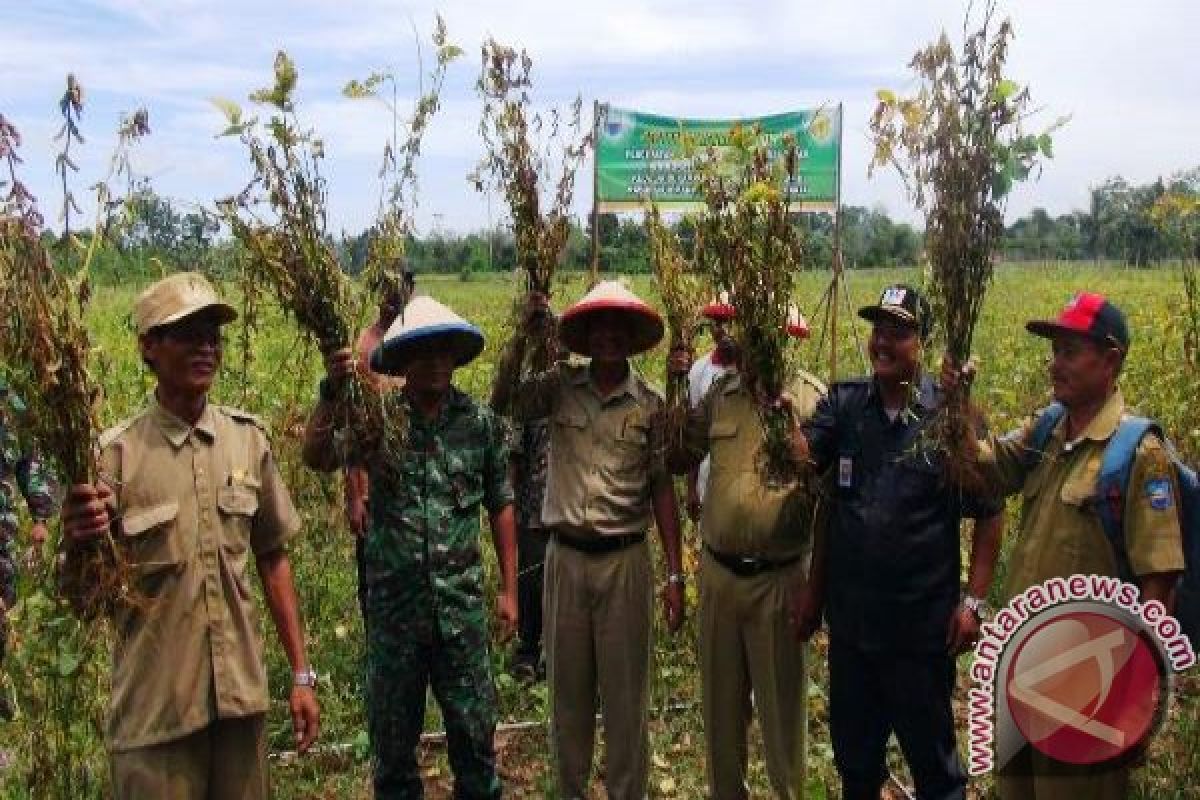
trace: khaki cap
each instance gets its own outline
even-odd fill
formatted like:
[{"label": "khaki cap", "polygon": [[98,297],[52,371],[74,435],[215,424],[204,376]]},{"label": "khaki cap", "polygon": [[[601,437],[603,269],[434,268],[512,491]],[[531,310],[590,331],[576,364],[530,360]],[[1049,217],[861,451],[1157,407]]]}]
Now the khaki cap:
[{"label": "khaki cap", "polygon": [[210,309],[216,311],[221,325],[233,321],[238,315],[233,307],[221,301],[209,281],[201,274],[194,272],[180,272],[158,281],[143,291],[135,302],[134,317],[138,334],[143,335],[154,328],[173,323],[198,312]]}]

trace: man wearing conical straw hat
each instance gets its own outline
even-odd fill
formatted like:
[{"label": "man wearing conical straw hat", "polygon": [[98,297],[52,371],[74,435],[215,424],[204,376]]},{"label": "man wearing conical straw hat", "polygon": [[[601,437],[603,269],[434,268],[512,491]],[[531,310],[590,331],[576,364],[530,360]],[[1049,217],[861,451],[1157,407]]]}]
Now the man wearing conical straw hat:
[{"label": "man wearing conical straw hat", "polygon": [[256,604],[246,574],[251,555],[294,676],[289,706],[300,752],[307,751],[319,732],[315,676],[308,663],[286,542],[301,526],[259,420],[248,414],[207,402],[222,356],[221,326],[237,317],[201,275],[185,271],[152,284],[136,301],[134,315],[142,359],[156,377],[157,386],[146,410],[100,436],[99,486],[74,485],[64,508],[64,531],[75,545],[67,549],[67,559],[79,557],[105,533],[116,539],[130,567],[136,602],[112,612],[117,641],[112,670],[111,711],[107,731],[114,795],[119,798],[264,798],[268,796],[266,719],[268,693]]},{"label": "man wearing conical straw hat", "polygon": [[[648,749],[648,685],[652,632],[653,569],[645,534],[653,519],[659,531],[669,572],[663,595],[667,625],[673,633],[683,621],[683,600],[677,500],[651,425],[664,406],[662,399],[631,367],[628,357],[651,349],[664,335],[659,314],[617,281],[600,283],[562,315],[559,338],[569,351],[590,358],[588,365],[559,364],[544,373],[523,379],[510,400],[516,419],[551,418],[549,466],[542,512],[542,524],[553,531],[544,566],[545,646],[551,705],[551,736],[560,798],[587,798],[593,755],[597,693],[603,714],[607,757],[605,784],[612,800],[641,800],[646,796]],[[535,330],[538,314],[547,313],[545,296],[531,294],[526,310],[525,331]],[[520,362],[523,353],[519,345],[509,350],[513,365]],[[499,396],[497,406],[506,407],[510,398]]]},{"label": "man wearing conical straw hat", "polygon": [[452,385],[453,371],[476,358],[485,345],[481,331],[429,296],[413,298],[370,357],[372,371],[405,377],[404,389],[383,396],[383,430],[354,442],[355,425],[348,426],[349,443],[339,444],[333,428],[348,406],[340,397],[355,364],[349,347],[328,356],[318,404],[306,429],[304,459],[313,468],[329,472],[347,463],[367,468],[371,492],[365,548],[367,595],[367,708],[376,797],[420,797],[423,791],[415,753],[422,731],[427,690],[431,685],[445,723],[456,797],[480,800],[501,797],[493,744],[497,710],[489,653],[490,638],[480,546],[480,504],[487,509],[501,574],[495,614],[506,636],[516,624],[515,528],[509,480],[507,438],[504,422]]},{"label": "man wearing conical straw hat", "polygon": [[[688,415],[681,450],[670,459],[675,471],[694,470],[703,458],[710,464],[698,529],[704,547],[700,569],[699,644],[709,792],[717,800],[747,799],[747,739],[752,712],[758,717],[768,774],[776,799],[795,800],[805,796],[807,728],[807,682],[805,644],[800,639],[795,611],[804,592],[813,537],[816,496],[813,486],[804,480],[773,487],[764,482],[760,461],[765,436],[762,420],[763,403],[775,403],[777,398],[761,396],[738,371],[738,344],[731,340],[723,342],[730,363]],[[811,416],[826,389],[815,377],[800,371],[780,399],[791,408],[794,425]],[[806,338],[808,330],[795,309],[786,330],[794,339]],[[681,372],[687,369],[686,353],[672,352],[670,367]],[[736,312],[726,304],[722,317],[728,322]]]}]

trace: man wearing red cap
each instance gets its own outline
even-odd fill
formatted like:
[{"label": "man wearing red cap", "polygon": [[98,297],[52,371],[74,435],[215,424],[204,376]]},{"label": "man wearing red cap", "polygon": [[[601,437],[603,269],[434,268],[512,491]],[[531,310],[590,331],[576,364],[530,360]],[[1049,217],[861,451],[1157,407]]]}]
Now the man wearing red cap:
[{"label": "man wearing red cap", "polygon": [[[715,382],[724,375],[736,369],[737,347],[728,330],[728,324],[735,314],[734,309],[725,296],[703,307],[701,314],[710,322],[710,330],[715,346],[713,350],[692,364],[688,372],[688,404],[691,409],[697,409]],[[711,460],[706,456],[699,466],[689,471],[687,478],[687,512],[693,523],[698,522],[703,505]]]},{"label": "man wearing red cap", "polygon": [[[657,524],[669,572],[664,597],[668,628],[674,633],[683,622],[683,598],[678,513],[674,487],[651,427],[663,407],[662,397],[631,369],[629,356],[651,349],[664,334],[660,315],[621,284],[611,281],[601,283],[562,315],[560,339],[569,351],[591,358],[589,365],[559,364],[547,372],[524,379],[511,399],[500,393],[493,398],[499,409],[510,405],[518,420],[550,417],[549,463],[541,523],[554,532],[545,560],[545,645],[551,704],[550,738],[555,758],[559,796],[567,800],[587,798],[593,753],[597,693],[601,704],[607,748],[606,788],[612,800],[644,800],[648,774],[648,687],[652,629],[653,568],[645,538],[652,519]],[[544,296],[531,295],[526,314],[526,327],[547,310]],[[500,370],[513,369],[523,355],[518,345]]]},{"label": "man wearing red cap", "polygon": [[[703,458],[710,466],[699,530],[703,544],[698,621],[708,787],[713,800],[745,800],[749,726],[754,715],[759,721],[769,778],[777,800],[793,800],[804,796],[807,735],[807,679],[805,646],[799,637],[794,610],[804,592],[812,535],[815,494],[803,482],[771,487],[762,480],[759,460],[765,439],[760,404],[773,401],[745,381],[732,363],[688,415],[681,451],[670,454],[673,469],[693,468]],[[810,417],[825,389],[817,379],[801,371],[783,395],[799,421]],[[800,336],[799,314],[788,333]],[[677,353],[672,353],[672,369],[681,369]],[[736,347],[728,344],[731,355],[736,356]]]},{"label": "man wearing red cap", "polygon": [[[1078,574],[1125,577],[1126,569],[1136,577],[1144,603],[1155,599],[1167,604],[1184,562],[1177,508],[1178,489],[1165,446],[1155,433],[1144,436],[1136,449],[1124,505],[1124,552],[1113,548],[1092,503],[1103,453],[1127,410],[1117,382],[1131,344],[1128,328],[1122,311],[1098,293],[1077,294],[1054,320],[1035,320],[1026,324],[1028,332],[1051,340],[1049,371],[1055,400],[1065,410],[1042,447],[1033,445],[1040,414],[1013,433],[981,443],[981,462],[994,489],[1003,494],[1023,493],[1019,534],[1009,562],[1004,594],[1006,602],[1024,590],[1050,579]],[[1082,798],[1110,800],[1127,797],[1130,765],[1071,765],[1052,759],[1028,744],[999,770],[998,787],[1004,800],[1050,800]],[[944,385],[961,379],[949,362],[943,368]]]}]

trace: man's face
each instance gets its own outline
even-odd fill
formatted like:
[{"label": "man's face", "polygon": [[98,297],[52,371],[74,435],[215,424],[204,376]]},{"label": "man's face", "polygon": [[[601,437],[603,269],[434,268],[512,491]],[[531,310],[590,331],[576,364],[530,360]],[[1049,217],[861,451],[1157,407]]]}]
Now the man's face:
[{"label": "man's face", "polygon": [[714,321],[711,322],[711,332],[714,343],[723,358],[730,359],[736,354],[737,349],[735,341],[730,333],[728,324],[723,321]]},{"label": "man's face", "polygon": [[1086,336],[1065,332],[1056,332],[1051,340],[1052,354],[1048,369],[1053,388],[1054,397],[1065,406],[1070,407],[1101,400],[1107,396],[1116,380],[1120,365],[1120,352],[1115,347],[1104,345]]},{"label": "man's face", "polygon": [[595,314],[588,323],[587,340],[592,359],[599,362],[609,362],[624,361],[630,354],[630,338],[628,330],[628,318],[622,313],[610,311],[603,311]]},{"label": "man's face", "polygon": [[916,329],[899,321],[883,320],[874,323],[868,342],[868,354],[871,361],[873,373],[879,380],[890,383],[908,382],[912,380],[919,363],[921,344]]},{"label": "man's face", "polygon": [[207,393],[211,387],[222,359],[223,343],[218,318],[211,313],[199,312],[169,325],[157,327],[140,337],[139,343],[143,359],[149,363],[157,378],[160,386],[171,391],[195,396]]},{"label": "man's face", "polygon": [[417,350],[411,355],[404,369],[407,389],[418,394],[441,394],[447,392],[450,388],[455,367],[455,359],[453,353],[443,344],[426,342],[421,344]]}]

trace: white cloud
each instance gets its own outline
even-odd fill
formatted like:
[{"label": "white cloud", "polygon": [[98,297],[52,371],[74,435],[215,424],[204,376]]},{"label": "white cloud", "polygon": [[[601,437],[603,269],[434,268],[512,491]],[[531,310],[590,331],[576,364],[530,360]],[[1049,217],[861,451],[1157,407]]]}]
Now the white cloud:
[{"label": "white cloud", "polygon": [[[567,6],[548,0],[499,4],[486,0],[399,3],[393,0],[259,2],[255,0],[89,0],[47,0],[8,9],[0,38],[0,73],[6,76],[2,111],[26,132],[27,179],[43,199],[56,197],[53,162],[54,105],[66,71],[76,71],[89,93],[80,187],[102,173],[119,111],[147,105],[155,134],[139,147],[136,162],[165,194],[202,203],[236,190],[249,174],[237,142],[213,140],[222,120],[206,101],[212,94],[242,99],[251,88],[267,83],[274,51],[286,47],[300,65],[302,115],[327,141],[332,227],[358,230],[372,218],[377,195],[375,169],[391,123],[386,111],[369,103],[345,101],[337,92],[344,81],[381,67],[395,68],[405,96],[415,92],[414,28],[425,38],[440,7],[452,37],[468,51],[448,76],[443,110],[432,122],[422,157],[420,222],[427,228],[438,213],[450,228],[467,229],[487,223],[487,203],[466,184],[465,176],[481,154],[476,130],[480,104],[473,91],[480,40],[489,35],[525,46],[535,58],[537,97],[561,104],[579,92],[584,96],[681,116],[751,115],[839,101],[846,107],[844,197],[850,204],[881,205],[904,218],[913,215],[894,176],[865,177],[870,148],[865,132],[875,87],[912,85],[905,65],[915,49],[941,31],[959,32],[963,5],[956,0],[929,0],[901,4],[886,0],[817,4],[772,0],[750,5],[694,0],[629,0]],[[1200,162],[1194,143],[1200,115],[1191,40],[1200,24],[1200,7],[1189,0],[1148,0],[1135,7],[1109,0],[1013,0],[1001,7],[1015,19],[1012,71],[1052,113],[1073,114],[1040,181],[1015,191],[1011,211],[1019,214],[1038,204],[1058,213],[1087,204],[1086,188],[1115,173],[1141,182]],[[590,194],[590,169],[577,186],[581,213]]]}]

